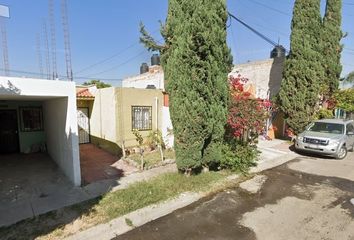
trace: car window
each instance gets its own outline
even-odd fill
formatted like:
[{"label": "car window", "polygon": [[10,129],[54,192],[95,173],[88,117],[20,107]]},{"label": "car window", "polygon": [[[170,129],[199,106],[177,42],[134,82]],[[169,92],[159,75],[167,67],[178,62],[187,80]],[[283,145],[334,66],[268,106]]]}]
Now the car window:
[{"label": "car window", "polygon": [[348,123],[350,124],[347,124],[346,131],[346,133],[350,132],[354,132],[354,127],[352,123]]},{"label": "car window", "polygon": [[313,125],[308,128],[309,131],[325,133],[338,134],[343,134],[344,132],[344,125],[342,124],[331,123],[321,122],[315,122]]}]

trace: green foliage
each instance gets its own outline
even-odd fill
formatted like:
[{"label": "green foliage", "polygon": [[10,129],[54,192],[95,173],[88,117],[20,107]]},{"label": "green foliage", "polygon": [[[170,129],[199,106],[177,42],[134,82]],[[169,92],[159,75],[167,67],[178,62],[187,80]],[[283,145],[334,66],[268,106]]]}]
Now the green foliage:
[{"label": "green foliage", "polygon": [[199,168],[209,163],[214,162],[215,152],[223,138],[226,121],[229,92],[227,80],[227,75],[231,67],[232,57],[226,43],[226,29],[227,13],[225,0],[210,0],[206,1],[198,0],[192,1],[170,0],[166,24],[162,26],[161,33],[165,41],[165,46],[159,46],[146,32],[142,25],[141,30],[142,35],[141,40],[148,49],[160,51],[162,64],[167,82],[167,91],[170,96],[170,108],[171,118],[174,128],[176,159],[177,165],[180,171],[188,171]]},{"label": "green foliage", "polygon": [[87,86],[90,85],[97,85],[95,86],[99,89],[104,88],[111,87],[111,85],[103,82],[99,80],[92,80],[85,82],[82,84]]},{"label": "green foliage", "polygon": [[319,97],[321,93],[322,81],[324,78],[324,72],[322,64],[322,58],[321,54],[322,48],[320,36],[321,36],[321,29],[320,0],[296,0],[293,13],[291,40],[291,48],[289,56],[286,60],[281,88],[279,94],[279,101],[280,109],[284,112],[290,127],[295,133],[299,133],[314,119],[314,115],[318,107]]},{"label": "green foliage", "polygon": [[337,108],[339,108],[347,112],[354,112],[354,90],[352,87],[351,89],[341,90],[336,93],[335,96],[337,103]]},{"label": "green foliage", "polygon": [[140,165],[141,170],[144,170],[145,163],[144,162],[144,153],[143,146],[144,140],[141,134],[138,130],[134,129],[133,131],[132,129],[132,132],[136,138],[137,143],[138,142],[140,151],[141,167]]},{"label": "green foliage", "polygon": [[325,15],[323,21],[323,25],[321,37],[321,40],[323,44],[323,51],[322,49],[323,56],[322,60],[325,72],[324,84],[327,86],[327,92],[323,93],[331,97],[336,90],[338,89],[342,67],[340,61],[341,56],[342,46],[340,42],[343,37],[343,34],[341,30],[342,0],[327,0],[326,5]]},{"label": "green foliage", "polygon": [[164,148],[164,143],[161,131],[159,130],[153,130],[155,131],[150,131],[145,143],[152,148],[157,148],[155,147],[160,146]]},{"label": "green foliage", "polygon": [[222,150],[223,157],[220,162],[220,167],[224,169],[230,169],[234,171],[239,171],[243,173],[246,173],[249,169],[250,167],[255,166],[256,166],[256,162],[257,158],[259,155],[259,151],[258,151],[256,146],[254,145],[250,145],[246,143],[242,142],[235,142],[235,144],[227,144],[223,145]]},{"label": "green foliage", "polygon": [[132,129],[132,132],[136,138],[136,140],[138,143],[140,147],[142,147],[144,142],[144,140],[141,134],[138,130],[134,129],[133,131]]},{"label": "green foliage", "polygon": [[321,108],[316,114],[315,118],[318,119],[330,119],[334,117],[333,110]]}]

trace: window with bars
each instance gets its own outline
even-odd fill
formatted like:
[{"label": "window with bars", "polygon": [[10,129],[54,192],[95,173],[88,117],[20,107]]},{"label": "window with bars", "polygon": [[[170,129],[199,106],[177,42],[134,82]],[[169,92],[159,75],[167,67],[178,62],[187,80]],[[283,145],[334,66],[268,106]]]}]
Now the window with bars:
[{"label": "window with bars", "polygon": [[42,108],[40,107],[22,107],[20,108],[21,122],[21,131],[25,132],[36,131],[42,131],[43,129],[43,125]]},{"label": "window with bars", "polygon": [[132,130],[152,130],[152,107],[150,106],[132,106]]}]

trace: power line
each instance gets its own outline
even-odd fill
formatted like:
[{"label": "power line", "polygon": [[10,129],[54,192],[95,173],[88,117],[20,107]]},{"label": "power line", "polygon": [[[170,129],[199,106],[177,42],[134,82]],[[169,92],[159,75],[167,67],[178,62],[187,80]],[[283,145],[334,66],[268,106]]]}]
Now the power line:
[{"label": "power line", "polygon": [[80,71],[75,72],[75,74],[81,73],[96,66],[106,62],[122,54],[128,50],[139,44],[139,42],[135,42],[137,43],[132,44],[126,48],[106,58],[102,60],[92,64],[79,70]]},{"label": "power line", "polygon": [[287,16],[291,16],[292,15],[288,13],[275,8],[269,6],[259,2],[252,0],[247,0],[257,5],[262,6],[268,9],[283,15]]},{"label": "power line", "polygon": [[[9,72],[20,74],[26,74],[34,76],[41,76],[41,73],[28,71],[22,70],[9,70]],[[121,81],[124,79],[118,78],[117,79],[111,78],[99,78],[99,80],[106,81]],[[97,78],[87,77],[80,76],[76,76],[75,79],[80,79],[93,80],[97,80]],[[59,78],[65,79],[68,77],[63,75],[58,75]],[[5,70],[4,68],[0,68],[0,71]],[[46,80],[42,77],[39,77],[44,80]]]},{"label": "power line", "polygon": [[238,22],[253,32],[267,42],[274,46],[278,46],[278,44],[269,38],[259,32],[250,26],[246,23],[235,16],[229,12],[228,11],[229,16],[230,16]]},{"label": "power line", "polygon": [[[98,65],[100,65],[122,54],[128,50],[138,45],[139,45],[140,42],[136,42],[132,44],[123,49],[112,55],[99,61],[92,64],[81,69],[74,73],[76,74],[81,73],[94,67]],[[151,33],[153,34],[159,31],[159,29],[158,29],[154,31]]]},{"label": "power line", "polygon": [[92,74],[90,75],[92,76],[96,76],[104,73],[109,72],[122,66],[128,63],[138,57],[142,55],[147,51],[145,49],[136,55],[130,58],[126,61],[117,65],[114,66],[108,69]]}]

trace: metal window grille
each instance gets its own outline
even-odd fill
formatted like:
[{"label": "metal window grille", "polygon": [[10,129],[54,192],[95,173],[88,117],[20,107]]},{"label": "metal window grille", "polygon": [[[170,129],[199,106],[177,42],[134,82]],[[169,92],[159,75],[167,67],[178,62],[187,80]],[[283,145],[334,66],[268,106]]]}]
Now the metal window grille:
[{"label": "metal window grille", "polygon": [[152,107],[150,106],[132,106],[132,130],[152,130]]},{"label": "metal window grille", "polygon": [[42,108],[38,107],[22,107],[20,108],[21,122],[21,131],[25,132],[36,131],[43,131],[43,119]]}]

